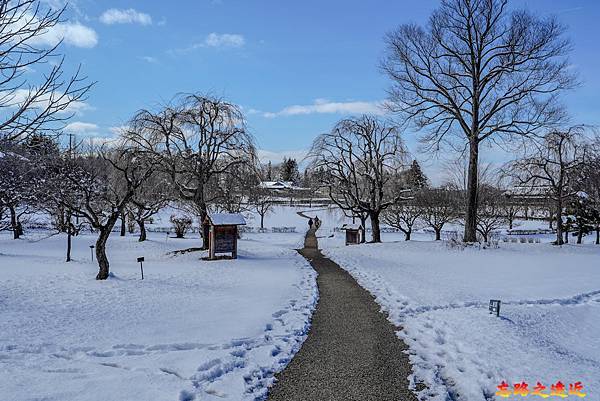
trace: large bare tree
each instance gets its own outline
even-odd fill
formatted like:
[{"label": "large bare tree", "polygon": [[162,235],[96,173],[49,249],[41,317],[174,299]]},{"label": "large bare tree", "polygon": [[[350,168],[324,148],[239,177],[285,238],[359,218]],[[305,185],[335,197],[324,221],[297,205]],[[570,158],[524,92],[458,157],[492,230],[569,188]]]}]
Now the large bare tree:
[{"label": "large bare tree", "polygon": [[394,182],[399,176],[398,172],[406,166],[407,154],[398,126],[368,115],[364,115],[360,117],[344,119],[337,123],[330,133],[323,134],[316,138],[308,155],[312,169],[323,171],[320,184],[327,190],[330,197],[341,209],[354,215],[368,214],[371,224],[373,242],[380,242],[380,216],[382,211],[402,199],[403,191],[394,191]]},{"label": "large bare tree", "polygon": [[[75,112],[75,107],[83,102],[92,84],[82,76],[78,68],[72,76],[64,73],[63,57],[59,52],[60,42],[53,46],[44,46],[43,36],[62,22],[64,9],[53,10],[47,6],[47,2],[36,0],[0,0],[0,138],[12,141],[24,139],[32,134],[55,133],[64,127],[65,123]],[[36,69],[36,74],[28,74],[32,69]]]},{"label": "large bare tree", "polygon": [[[203,223],[208,213],[210,205],[218,202],[225,192],[220,189],[224,182],[237,172],[244,170],[234,168],[239,165],[255,163],[256,153],[253,138],[247,131],[243,115],[239,107],[221,99],[199,94],[185,94],[177,97],[173,103],[156,112],[142,110],[133,118],[124,134],[129,142],[142,151],[158,155],[161,161],[161,167],[168,175],[177,195],[188,204]],[[203,231],[203,247],[208,248],[207,226]]]},{"label": "large bare tree", "polygon": [[407,23],[386,36],[387,52],[382,61],[382,67],[393,83],[389,91],[391,109],[419,128],[427,131],[421,138],[429,150],[437,150],[444,142],[461,151],[468,150],[468,165],[467,200],[464,239],[467,243],[476,241],[477,222],[479,146],[485,139],[504,146],[516,137],[527,137],[562,120],[565,115],[557,100],[560,92],[577,84],[566,58],[571,44],[563,36],[565,29],[554,17],[539,18],[527,11],[509,10],[508,0],[443,0],[439,8],[433,12],[426,27]]}]

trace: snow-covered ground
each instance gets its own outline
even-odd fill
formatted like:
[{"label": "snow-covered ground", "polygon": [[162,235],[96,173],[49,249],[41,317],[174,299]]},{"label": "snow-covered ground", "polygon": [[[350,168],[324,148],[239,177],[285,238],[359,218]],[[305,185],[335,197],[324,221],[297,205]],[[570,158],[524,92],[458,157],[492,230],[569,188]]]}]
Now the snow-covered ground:
[{"label": "snow-covered ground", "polygon": [[[136,236],[118,237],[117,233],[110,238],[108,251],[113,276],[105,281],[96,281],[97,264],[91,262],[89,247],[96,237],[87,233],[74,238],[74,262],[64,263],[65,236],[30,233],[22,240],[11,240],[9,233],[0,233],[0,400],[5,401],[50,400],[62,401],[105,400],[252,400],[264,394],[274,372],[282,369],[299,348],[308,330],[310,317],[317,298],[315,274],[303,258],[293,251],[301,239],[301,234],[249,234],[239,243],[239,260],[201,261],[198,251],[175,256],[170,251],[198,246],[199,239],[167,239],[166,234],[150,233],[149,241],[138,244]],[[145,256],[144,281],[140,279],[138,256]]]},{"label": "snow-covered ground", "polygon": [[[300,246],[308,221],[295,213],[305,209],[277,206],[265,219],[266,227],[296,227],[296,234],[243,234],[238,261],[205,262],[197,252],[174,256],[170,251],[198,246],[197,233],[184,240],[168,239],[165,233],[150,232],[150,241],[140,244],[134,234],[122,239],[114,233],[108,245],[113,277],[101,283],[94,279],[98,266],[90,261],[90,248],[96,237],[87,233],[74,238],[74,262],[64,263],[65,237],[29,232],[23,240],[13,241],[8,232],[0,235],[0,400],[247,400],[263,397],[275,371],[282,369],[304,340],[317,296],[314,271],[292,250]],[[432,233],[420,230],[406,243],[401,233],[382,233],[384,243],[344,247],[343,233],[333,230],[349,220],[334,208],[315,208],[306,213],[324,221],[318,235],[323,251],[351,272],[377,299],[394,323],[404,328],[398,334],[407,342],[415,373],[411,380],[428,386],[420,394],[422,399],[484,401],[499,399],[493,395],[499,382],[528,382],[531,388],[539,381],[548,386],[560,380],[565,384],[582,381],[589,400],[600,400],[596,393],[600,387],[600,252],[600,247],[589,244],[552,247],[553,235],[545,234],[524,237],[540,239],[541,243],[500,243],[498,249],[452,249],[444,242],[434,242]],[[164,210],[149,228],[166,230],[171,210]],[[489,299],[503,300],[500,319],[487,313]],[[544,221],[519,222],[518,228],[547,228]],[[145,256],[145,281],[141,281],[136,257]],[[258,215],[246,213],[250,227],[259,225]],[[447,234],[462,228],[457,225],[447,225]]]},{"label": "snow-covered ground", "polygon": [[[427,241],[428,234],[415,235],[420,241],[403,242],[401,234],[382,234],[386,243],[344,247],[342,232],[334,238],[319,240],[324,252],[346,269],[375,296],[382,309],[388,312],[390,320],[404,329],[397,334],[407,342],[415,373],[411,380],[424,383],[429,387],[420,393],[421,399],[446,401],[451,400],[486,401],[500,398],[494,395],[503,379],[511,383],[528,382],[531,391],[538,381],[548,387],[560,380],[563,384],[582,382],[590,400],[600,400],[600,259],[600,245],[567,245],[560,248],[549,245],[550,235],[541,244],[501,243],[499,249],[451,249],[444,242]],[[500,299],[502,303],[500,319],[488,313],[489,299]]]}]

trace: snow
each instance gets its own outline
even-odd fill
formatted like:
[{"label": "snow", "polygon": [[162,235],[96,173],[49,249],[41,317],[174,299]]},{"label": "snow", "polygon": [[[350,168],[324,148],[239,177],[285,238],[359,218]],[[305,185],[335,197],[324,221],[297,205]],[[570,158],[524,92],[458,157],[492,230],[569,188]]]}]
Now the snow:
[{"label": "snow", "polygon": [[[201,261],[202,253],[194,252],[174,255],[170,252],[199,246],[197,234],[181,241],[153,231],[147,243],[138,243],[136,236],[110,236],[109,253],[113,275],[107,281],[94,281],[97,266],[90,261],[90,246],[96,238],[88,233],[74,238],[74,262],[64,263],[65,236],[28,232],[24,240],[13,241],[8,233],[0,233],[0,397],[1,401],[65,400],[255,400],[264,396],[276,373],[287,364],[304,340],[317,297],[314,271],[293,249],[300,247],[307,222],[298,212],[323,221],[317,234],[323,251],[351,273],[374,296],[391,321],[402,328],[397,334],[406,341],[414,372],[410,379],[416,391],[420,382],[427,386],[419,393],[422,400],[494,401],[496,388],[503,380],[512,383],[527,381],[532,388],[538,380],[545,384],[582,382],[591,401],[600,385],[600,249],[585,237],[585,245],[550,246],[554,234],[523,235],[542,243],[499,243],[499,249],[451,248],[445,241],[433,242],[433,234],[421,229],[412,235],[416,241],[404,242],[402,233],[381,233],[385,243],[344,247],[344,233],[336,230],[350,222],[338,208],[307,208],[276,205],[264,221],[267,227],[297,227],[297,234],[245,233],[239,243],[239,260]],[[166,231],[173,209],[164,209],[148,227]],[[519,221],[514,227],[530,230],[549,227],[545,221]],[[489,299],[501,299],[501,317],[488,314]],[[260,219],[255,213],[244,213],[248,224],[255,226]],[[135,258],[145,256],[143,282]],[[460,225],[451,224],[444,228],[448,235],[461,230]]]},{"label": "snow", "polygon": [[238,213],[213,213],[209,214],[209,218],[212,223],[217,226],[228,225],[245,225],[246,221],[243,215]]},{"label": "snow", "polygon": [[[64,263],[65,236],[30,233],[22,240],[12,240],[7,233],[0,233],[0,375],[0,398],[4,401],[50,400],[70,401],[91,400],[252,400],[262,397],[273,380],[273,373],[282,369],[299,348],[307,333],[311,314],[317,299],[315,273],[294,250],[301,235],[277,234],[246,235],[239,242],[239,260],[202,261],[200,251],[174,255],[171,251],[199,246],[199,238],[175,239],[156,233],[149,233],[149,241],[138,244],[136,236],[111,236],[108,246],[112,275],[107,281],[95,281],[97,266],[91,262],[89,245],[94,243],[95,235],[83,234],[73,238],[73,262]],[[140,280],[139,256],[144,256],[144,280]]]},{"label": "snow", "polygon": [[[504,380],[510,383],[528,382],[531,388],[539,381],[549,387],[559,380],[565,383],[582,382],[589,399],[599,399],[594,393],[600,386],[600,287],[600,247],[592,245],[573,245],[557,247],[547,244],[516,244],[500,243],[499,249],[451,249],[444,242],[424,241],[403,242],[400,234],[383,234],[383,240],[397,242],[344,247],[342,235],[320,241],[325,253],[345,268],[366,288],[373,294],[392,322],[402,328],[397,334],[407,343],[414,370],[410,383],[422,382],[428,387],[419,393],[422,400],[455,400],[484,401],[496,399],[497,386]],[[501,299],[501,318],[488,314],[489,299]],[[416,238],[427,238],[421,232]]]}]

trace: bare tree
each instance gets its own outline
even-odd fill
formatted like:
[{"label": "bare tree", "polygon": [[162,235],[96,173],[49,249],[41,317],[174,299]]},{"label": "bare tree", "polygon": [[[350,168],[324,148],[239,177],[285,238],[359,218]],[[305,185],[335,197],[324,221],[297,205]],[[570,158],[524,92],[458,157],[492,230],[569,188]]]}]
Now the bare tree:
[{"label": "bare tree", "polygon": [[[71,77],[65,76],[63,65],[64,58],[59,53],[60,42],[53,46],[47,47],[38,44],[43,42],[42,37],[62,22],[64,9],[53,10],[45,6],[46,2],[35,0],[0,0],[0,139],[12,141],[21,140],[33,134],[57,133],[64,127],[65,123],[74,113],[75,107],[85,100],[87,94],[93,83],[86,83],[87,79],[82,76],[79,69]],[[26,72],[34,68],[38,73],[33,75]]]},{"label": "bare tree", "polygon": [[19,239],[23,233],[23,217],[33,212],[33,207],[37,200],[37,187],[40,181],[36,179],[37,165],[31,160],[26,148],[23,146],[12,146],[6,145],[0,147],[0,208],[4,208],[9,219],[7,226],[13,233],[13,239]]},{"label": "bare tree", "polygon": [[[241,164],[255,164],[255,148],[252,136],[247,131],[241,110],[236,106],[223,100],[199,94],[180,95],[170,106],[156,113],[145,110],[139,112],[130,123],[125,133],[128,141],[144,152],[148,152],[160,157],[162,171],[167,173],[177,195],[191,207],[203,223],[208,213],[210,204],[218,203],[224,192],[218,190],[222,180],[227,180],[236,171],[234,167]],[[203,228],[203,247],[208,248],[208,225]]]},{"label": "bare tree", "polygon": [[503,196],[502,191],[489,185],[480,186],[480,189],[478,198],[479,202],[479,214],[477,222],[477,232],[481,235],[484,242],[489,242],[491,234],[500,229],[508,224],[508,220],[506,215],[504,207],[509,200]]},{"label": "bare tree", "polygon": [[163,174],[155,173],[143,182],[127,206],[128,215],[131,220],[135,221],[133,228],[137,224],[140,232],[138,242],[146,241],[147,237],[146,223],[161,210],[167,206],[172,198],[168,178]]},{"label": "bare tree", "polygon": [[508,165],[507,174],[512,174],[520,185],[527,186],[532,190],[544,189],[554,204],[554,213],[557,235],[556,244],[561,246],[564,242],[562,237],[563,229],[563,214],[566,202],[577,193],[575,183],[586,162],[586,153],[588,149],[588,145],[585,140],[582,127],[573,127],[563,131],[553,131],[547,134],[541,142],[533,142],[527,147],[528,153],[525,157],[515,160]]},{"label": "bare tree", "polygon": [[538,18],[526,11],[510,11],[507,0],[443,0],[440,6],[432,15],[427,26],[405,24],[386,36],[387,51],[381,66],[394,83],[389,92],[391,109],[420,129],[429,130],[422,138],[430,150],[437,150],[445,142],[462,151],[468,149],[467,201],[464,242],[476,242],[479,145],[487,139],[502,145],[517,137],[527,137],[550,125],[557,123],[565,116],[557,101],[560,92],[577,84],[565,57],[570,50],[570,43],[563,36],[565,30],[555,18]]},{"label": "bare tree", "polygon": [[99,233],[95,246],[95,252],[99,267],[99,271],[96,280],[103,280],[109,278],[109,262],[106,252],[106,244],[117,221],[138,190],[147,178],[153,174],[155,162],[153,159],[136,154],[135,149],[124,147],[119,147],[108,151],[93,152],[89,151],[87,156],[80,156],[70,159],[62,159],[56,167],[56,179],[61,182],[53,187],[57,189],[54,195],[58,201],[78,215],[86,219],[87,223]]},{"label": "bare tree", "polygon": [[269,190],[257,186],[253,191],[249,199],[249,203],[251,207],[260,217],[260,229],[264,231],[264,220],[267,215],[272,211],[274,204],[274,198]]},{"label": "bare tree", "polygon": [[422,209],[421,215],[426,224],[434,230],[435,234],[435,240],[441,240],[441,232],[445,224],[455,222],[458,218],[458,209],[459,203],[458,196],[455,190],[444,188],[436,188],[434,189],[425,189],[418,195],[415,201],[418,206]]},{"label": "bare tree", "polygon": [[370,217],[373,242],[381,242],[380,231],[380,214],[387,208],[401,200],[403,192],[393,191],[393,180],[397,179],[399,170],[405,165],[407,153],[398,127],[368,115],[341,120],[330,133],[320,135],[314,142],[308,156],[311,161],[311,168],[315,170],[322,169],[321,186],[325,188],[333,202],[351,216],[365,214]]},{"label": "bare tree", "polygon": [[405,234],[405,240],[407,241],[411,240],[411,235],[414,229],[417,227],[423,212],[423,209],[415,205],[411,204],[399,203],[401,204],[394,205],[390,207],[383,212],[382,219],[385,224],[398,229]]}]

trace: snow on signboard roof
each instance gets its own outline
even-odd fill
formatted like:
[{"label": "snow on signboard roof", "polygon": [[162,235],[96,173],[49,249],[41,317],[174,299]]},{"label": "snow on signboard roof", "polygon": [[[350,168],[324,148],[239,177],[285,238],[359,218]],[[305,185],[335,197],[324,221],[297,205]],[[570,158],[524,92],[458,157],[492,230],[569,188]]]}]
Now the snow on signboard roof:
[{"label": "snow on signboard roof", "polygon": [[246,225],[245,219],[243,215],[235,213],[213,213],[208,216],[213,225],[219,226],[226,225]]},{"label": "snow on signboard roof", "polygon": [[342,227],[343,230],[358,230],[362,229],[362,225],[358,224],[344,224]]}]

